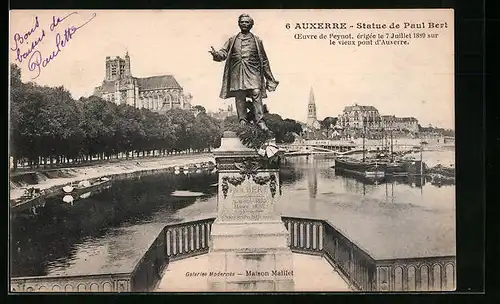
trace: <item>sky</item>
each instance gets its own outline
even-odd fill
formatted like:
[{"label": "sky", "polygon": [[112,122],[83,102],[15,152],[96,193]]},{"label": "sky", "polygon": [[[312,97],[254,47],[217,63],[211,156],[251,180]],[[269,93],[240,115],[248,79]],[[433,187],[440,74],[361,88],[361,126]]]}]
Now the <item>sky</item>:
[{"label": "sky", "polygon": [[[10,11],[10,61],[21,67],[23,81],[33,81],[41,85],[62,86],[69,90],[75,99],[92,94],[95,87],[101,84],[105,75],[105,56],[124,57],[127,51],[131,59],[132,76],[141,77],[169,74],[174,75],[186,93],[193,94],[193,105],[203,105],[208,111],[227,107],[234,99],[220,100],[219,95],[224,63],[214,62],[208,51],[212,45],[218,50],[226,40],[238,32],[237,19],[240,14],[249,13],[255,21],[252,32],[263,40],[273,74],[280,83],[276,91],[268,93],[268,98],[264,100],[271,113],[306,122],[310,88],[314,90],[318,119],[340,114],[345,106],[355,104],[376,106],[381,115],[415,116],[421,124],[454,129],[454,35],[452,10],[174,10],[117,10],[95,11],[85,10],[76,12],[51,10],[37,11]],[[439,38],[411,39],[408,46],[354,46],[330,45],[329,39],[295,39],[293,35],[350,34],[388,33],[437,33]],[[371,23],[424,23],[428,27],[428,22],[447,23],[448,28],[380,30],[355,28],[358,22]],[[294,24],[303,22],[344,22],[355,27],[344,30],[294,29]],[[43,59],[57,51],[56,33],[62,46],[55,57],[38,69],[34,64],[30,70],[30,58],[37,50]],[[16,47],[25,54],[38,39],[39,42],[25,59],[18,61]],[[66,42],[64,31],[72,26],[79,27]],[[38,27],[24,41],[23,37],[37,23]],[[60,18],[55,27],[49,25]],[[287,23],[291,23],[291,29],[286,28]]]}]

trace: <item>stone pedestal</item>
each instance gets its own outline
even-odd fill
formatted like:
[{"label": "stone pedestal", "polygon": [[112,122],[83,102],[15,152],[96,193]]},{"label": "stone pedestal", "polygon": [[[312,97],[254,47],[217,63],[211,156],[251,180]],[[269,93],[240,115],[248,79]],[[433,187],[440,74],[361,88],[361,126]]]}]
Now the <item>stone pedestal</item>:
[{"label": "stone pedestal", "polygon": [[279,163],[274,163],[259,155],[252,149],[244,147],[233,132],[226,132],[222,140],[222,145],[214,153],[219,174],[218,203],[218,215],[211,229],[209,252],[209,265],[208,282],[210,291],[293,291],[293,257],[289,245],[288,233],[281,219],[281,213],[279,207]]}]

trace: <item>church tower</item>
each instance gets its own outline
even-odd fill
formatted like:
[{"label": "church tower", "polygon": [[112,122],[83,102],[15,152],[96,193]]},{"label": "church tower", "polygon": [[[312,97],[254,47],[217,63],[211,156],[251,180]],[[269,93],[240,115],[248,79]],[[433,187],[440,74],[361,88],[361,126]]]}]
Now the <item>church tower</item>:
[{"label": "church tower", "polygon": [[308,109],[307,126],[312,127],[314,127],[313,126],[317,120],[316,107],[313,89],[311,86],[310,94],[309,98]]},{"label": "church tower", "polygon": [[125,73],[124,73],[126,77],[131,77],[132,75],[131,73],[130,58],[127,50],[125,57]]}]

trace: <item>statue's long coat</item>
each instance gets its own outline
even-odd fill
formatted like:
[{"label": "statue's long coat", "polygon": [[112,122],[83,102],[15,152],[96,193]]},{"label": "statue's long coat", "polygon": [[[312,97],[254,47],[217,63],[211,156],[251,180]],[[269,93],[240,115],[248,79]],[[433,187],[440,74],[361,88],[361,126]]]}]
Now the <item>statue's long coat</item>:
[{"label": "statue's long coat", "polygon": [[[230,60],[231,56],[228,56],[231,54],[237,35],[235,35],[228,40],[224,45],[223,48],[219,50],[214,58],[215,61],[222,61],[226,60],[223,77],[222,83],[222,87],[220,93],[220,98],[225,99],[229,98],[234,97],[234,92],[230,92],[230,70],[231,64]],[[276,88],[279,82],[275,80],[274,76],[272,74],[266,52],[265,51],[261,39],[255,35],[252,34],[255,40],[257,48],[258,55],[260,60],[261,72],[261,94],[262,98],[267,98],[266,87],[266,79],[270,87]]]}]

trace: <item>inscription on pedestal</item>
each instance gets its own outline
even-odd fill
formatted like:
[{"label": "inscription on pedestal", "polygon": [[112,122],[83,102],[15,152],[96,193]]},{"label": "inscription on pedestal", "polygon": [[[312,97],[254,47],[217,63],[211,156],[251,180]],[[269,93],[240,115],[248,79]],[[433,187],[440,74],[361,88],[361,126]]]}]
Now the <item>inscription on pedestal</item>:
[{"label": "inscription on pedestal", "polygon": [[270,220],[276,212],[275,207],[275,202],[276,176],[274,172],[261,172],[263,173],[246,176],[236,173],[226,173],[221,178],[221,188],[223,195],[220,199],[219,204],[221,219],[230,221],[241,220],[249,220],[253,221],[260,220]]},{"label": "inscription on pedestal", "polygon": [[240,197],[233,199],[233,209],[237,216],[229,216],[228,219],[239,219],[252,220],[254,221],[264,219],[270,219],[271,215],[270,212],[266,212],[269,206],[267,206],[265,198],[261,197]]},{"label": "inscription on pedestal", "polygon": [[233,204],[233,206],[235,211],[248,212],[263,212],[265,209],[265,205],[266,203],[264,199],[259,197],[253,197],[249,198],[247,197],[246,198],[242,198],[234,199]]}]

